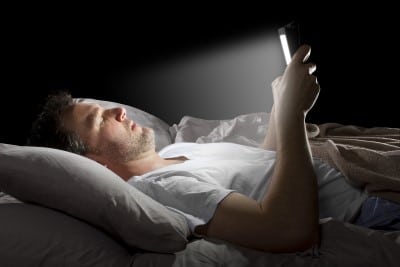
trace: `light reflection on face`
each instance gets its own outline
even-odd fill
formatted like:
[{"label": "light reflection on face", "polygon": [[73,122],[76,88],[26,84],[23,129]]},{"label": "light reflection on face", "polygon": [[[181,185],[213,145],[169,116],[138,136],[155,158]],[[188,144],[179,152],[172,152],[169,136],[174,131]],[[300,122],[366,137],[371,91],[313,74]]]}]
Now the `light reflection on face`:
[{"label": "light reflection on face", "polygon": [[105,158],[109,161],[115,161],[124,162],[136,159],[144,152],[155,149],[154,131],[151,128],[143,127],[131,120],[126,115],[126,110],[120,107],[109,109],[105,109],[97,104],[91,103],[76,103],[70,113],[65,116],[66,127],[70,129],[74,129],[86,144],[98,155]]}]

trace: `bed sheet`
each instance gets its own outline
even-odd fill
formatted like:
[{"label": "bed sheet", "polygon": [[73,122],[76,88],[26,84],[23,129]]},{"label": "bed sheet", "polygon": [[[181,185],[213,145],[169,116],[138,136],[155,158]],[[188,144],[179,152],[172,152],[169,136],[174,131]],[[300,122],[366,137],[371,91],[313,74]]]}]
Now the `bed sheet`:
[{"label": "bed sheet", "polygon": [[[308,251],[301,253],[279,254],[264,253],[235,246],[230,244],[205,240],[198,240],[191,243],[184,251],[177,253],[171,266],[196,266],[201,261],[203,266],[339,266],[398,266],[400,262],[400,231],[385,232],[369,229],[334,219],[328,218],[320,223],[322,236],[320,247],[317,251]],[[227,120],[209,120],[188,116],[183,117],[181,121],[170,128],[174,142],[194,142],[198,143],[221,142],[231,142],[256,147],[262,143],[268,128],[269,113],[252,113],[243,115]],[[319,126],[312,124],[307,124],[308,137],[313,138],[319,135]],[[138,259],[145,260],[148,255],[140,255]],[[390,151],[391,154],[398,155],[398,151]]]},{"label": "bed sheet", "polygon": [[308,267],[313,266],[398,266],[400,259],[400,231],[390,232],[381,232],[334,220],[328,220],[321,223],[322,240],[319,248],[298,253],[269,253],[252,250],[222,242],[202,239],[191,242],[184,251],[179,252],[174,255],[165,255],[150,253],[138,254],[135,259],[134,266],[169,266],[173,267],[194,266],[222,266],[239,267],[294,266]]},{"label": "bed sheet", "polygon": [[201,143],[224,142],[229,142],[256,147],[261,144],[265,136],[268,126],[270,113],[262,112],[239,115],[231,119],[217,120],[208,120],[191,116],[184,116],[179,123],[171,126],[170,129],[171,136],[174,142],[190,142]]},{"label": "bed sheet", "polygon": [[[130,262],[129,266],[141,267],[152,266],[171,267],[202,266],[217,267],[224,266],[234,267],[289,266],[392,266],[397,266],[400,261],[400,231],[387,232],[369,229],[330,219],[321,221],[321,243],[318,249],[309,250],[299,253],[286,253],[278,254],[261,252],[234,245],[229,243],[215,240],[205,239],[199,239],[191,241],[187,246],[186,249],[174,254],[160,253],[136,253]],[[3,194],[0,200],[0,204],[21,203],[14,198]],[[106,264],[103,266],[112,266]]]}]

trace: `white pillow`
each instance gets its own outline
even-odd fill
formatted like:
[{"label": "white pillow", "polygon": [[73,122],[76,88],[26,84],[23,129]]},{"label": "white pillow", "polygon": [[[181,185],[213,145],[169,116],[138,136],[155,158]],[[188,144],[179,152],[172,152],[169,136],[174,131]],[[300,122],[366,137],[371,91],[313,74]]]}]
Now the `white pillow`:
[{"label": "white pillow", "polygon": [[39,266],[43,267],[66,266],[99,266],[110,267],[115,266],[126,267],[130,267],[135,258],[135,254],[128,250],[118,242],[102,231],[84,222],[73,217],[51,209],[37,205],[27,204],[15,204],[0,204],[0,252],[1,266]]},{"label": "white pillow", "polygon": [[156,152],[160,150],[164,147],[172,143],[172,139],[171,135],[169,131],[170,126],[166,122],[159,118],[151,114],[137,108],[127,105],[114,102],[94,99],[88,98],[77,98],[77,99],[85,102],[96,103],[105,108],[110,108],[117,107],[121,106],[125,108],[127,112],[127,116],[134,121],[139,123],[140,125],[152,128],[155,134]]},{"label": "white pillow", "polygon": [[92,224],[104,230],[116,239],[121,240],[129,247],[153,251],[170,253],[184,249],[187,243],[187,236],[191,233],[183,216],[170,210],[125,182],[117,175],[100,164],[85,157],[61,150],[39,147],[19,146],[0,143],[0,190],[5,192],[23,201],[35,203],[62,211]]}]

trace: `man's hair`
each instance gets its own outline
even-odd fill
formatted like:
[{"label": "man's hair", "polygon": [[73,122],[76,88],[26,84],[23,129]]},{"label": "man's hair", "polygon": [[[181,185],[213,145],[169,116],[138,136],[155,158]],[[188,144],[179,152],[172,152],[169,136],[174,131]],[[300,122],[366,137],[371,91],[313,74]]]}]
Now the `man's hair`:
[{"label": "man's hair", "polygon": [[71,152],[82,155],[88,152],[88,148],[77,134],[72,130],[67,129],[64,124],[64,114],[73,107],[75,101],[69,92],[62,90],[48,95],[40,113],[33,123],[27,141],[27,145],[34,146],[41,146],[65,150]]}]

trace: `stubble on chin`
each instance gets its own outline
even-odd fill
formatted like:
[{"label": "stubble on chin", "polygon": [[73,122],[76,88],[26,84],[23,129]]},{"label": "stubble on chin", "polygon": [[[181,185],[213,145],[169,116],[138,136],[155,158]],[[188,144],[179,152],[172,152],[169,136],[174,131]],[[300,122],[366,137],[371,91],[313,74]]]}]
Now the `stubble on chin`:
[{"label": "stubble on chin", "polygon": [[147,147],[147,150],[155,149],[155,137],[154,130],[151,128],[144,127],[143,129],[144,145],[145,146]]},{"label": "stubble on chin", "polygon": [[155,138],[153,129],[145,127],[143,127],[141,133],[130,140],[130,144],[127,146],[131,147],[126,155],[125,160],[133,160],[139,158],[140,158],[141,154],[155,149]]}]

